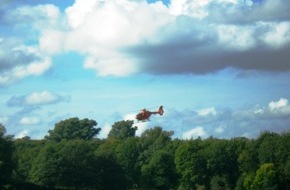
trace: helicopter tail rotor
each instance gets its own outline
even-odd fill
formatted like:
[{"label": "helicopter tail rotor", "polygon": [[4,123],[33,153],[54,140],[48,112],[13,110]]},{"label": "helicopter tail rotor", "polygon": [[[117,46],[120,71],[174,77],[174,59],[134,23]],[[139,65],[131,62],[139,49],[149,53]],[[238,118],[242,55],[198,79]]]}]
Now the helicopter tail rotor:
[{"label": "helicopter tail rotor", "polygon": [[164,106],[160,106],[157,112],[159,115],[163,115],[164,112],[163,107]]}]

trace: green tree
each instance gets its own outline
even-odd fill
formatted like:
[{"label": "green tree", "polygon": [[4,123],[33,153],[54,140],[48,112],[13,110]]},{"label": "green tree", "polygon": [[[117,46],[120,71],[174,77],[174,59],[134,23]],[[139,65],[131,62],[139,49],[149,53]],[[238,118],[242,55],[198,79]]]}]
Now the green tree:
[{"label": "green tree", "polygon": [[122,141],[120,141],[116,148],[115,153],[116,151],[116,157],[117,161],[121,166],[123,170],[125,173],[126,178],[129,184],[128,185],[129,188],[137,188],[139,184],[138,179],[139,181],[140,173],[140,168],[138,165],[138,159],[140,152],[138,144],[139,138],[135,138],[131,137],[133,138],[128,138]]},{"label": "green tree", "polygon": [[245,190],[253,190],[252,185],[255,178],[255,173],[251,172],[252,173],[244,174],[245,176],[245,178],[243,182],[243,186]]},{"label": "green tree", "polygon": [[5,128],[1,123],[0,125],[0,168],[0,189],[4,189],[4,187],[10,184],[11,186],[11,181],[12,171],[14,167],[14,164],[12,160],[12,156],[14,147],[13,144],[12,139],[10,136],[6,136],[5,133],[6,132]]},{"label": "green tree", "polygon": [[175,153],[175,162],[178,174],[180,175],[180,185],[179,185],[181,189],[194,189],[199,185],[203,185],[207,186],[208,181],[207,177],[208,172],[207,169],[206,160],[203,154],[201,145],[200,144],[200,140],[189,140],[191,141],[186,141],[180,144]]},{"label": "green tree", "polygon": [[205,153],[206,151],[207,168],[209,169],[211,177],[216,176],[218,176],[224,178],[223,181],[227,184],[229,184],[230,188],[234,188],[239,176],[238,163],[238,157],[236,152],[236,148],[237,148],[234,142],[232,141],[224,140],[212,139],[208,139],[206,142],[206,148]]},{"label": "green tree", "polygon": [[244,149],[241,150],[238,154],[238,163],[239,171],[242,173],[248,173],[255,172],[258,168],[259,162],[257,150],[255,141],[253,140],[246,142]]},{"label": "green tree", "polygon": [[97,124],[97,122],[93,120],[85,119],[80,120],[79,118],[75,117],[73,118],[72,118],[61,121],[55,125],[54,129],[48,131],[49,135],[45,137],[48,140],[50,140],[58,142],[64,139],[67,140],[81,139],[85,140],[89,140],[93,138],[99,133],[101,129],[99,128],[94,128]]},{"label": "green tree", "polygon": [[95,166],[95,173],[97,182],[98,185],[96,189],[101,190],[123,190],[127,189],[128,184],[126,180],[125,174],[121,167],[116,161],[106,157],[98,155],[96,159]]},{"label": "green tree", "polygon": [[61,185],[75,189],[82,189],[93,188],[97,187],[96,180],[97,176],[95,170],[97,169],[95,166],[96,158],[90,142],[82,140],[74,140],[65,142],[63,147],[59,150],[60,162],[60,166],[62,169],[61,177],[59,182]]},{"label": "green tree", "polygon": [[269,189],[273,190],[277,190],[277,181],[275,168],[273,163],[266,163],[262,165],[261,166],[258,170],[257,170],[255,178],[252,185],[252,189],[255,190],[265,190]]},{"label": "green tree", "polygon": [[172,155],[167,152],[163,150],[158,150],[160,151],[155,152],[151,158],[151,159],[148,164],[143,165],[141,170],[142,174],[142,185],[144,189],[146,189],[167,190],[172,188],[175,187],[177,181],[175,169],[174,159]]},{"label": "green tree", "polygon": [[139,157],[139,161],[141,165],[146,164],[149,162],[153,153],[159,150],[166,150],[171,153],[174,154],[170,148],[171,142],[171,136],[174,134],[173,131],[163,131],[161,127],[154,127],[143,132],[141,135],[139,143],[140,149],[141,152]]},{"label": "green tree", "polygon": [[274,144],[278,145],[277,146],[275,149],[274,155],[275,157],[275,163],[274,163],[277,174],[277,176],[279,183],[279,188],[277,189],[290,189],[290,133],[282,133],[277,139],[278,142]]},{"label": "green tree", "polygon": [[50,142],[45,144],[45,145],[40,151],[38,155],[35,159],[33,163],[32,167],[29,173],[28,180],[30,182],[36,184],[40,186],[43,186],[51,188],[55,187],[58,183],[62,171],[60,161],[59,151],[62,147],[62,144],[53,142]]},{"label": "green tree", "polygon": [[290,157],[289,155],[288,159],[285,164],[284,169],[282,172],[283,172],[283,178],[284,178],[283,182],[280,187],[282,190],[282,188],[289,189],[290,189]]},{"label": "green tree", "polygon": [[112,129],[110,131],[108,135],[108,138],[124,139],[135,136],[135,133],[137,129],[137,127],[133,127],[133,121],[128,120],[126,121],[120,121],[116,122],[112,125]]},{"label": "green tree", "polygon": [[265,132],[261,134],[256,141],[258,149],[258,157],[261,164],[268,163],[277,163],[276,155],[275,154],[279,145],[278,143],[280,138],[278,134],[270,132]]},{"label": "green tree", "polygon": [[6,130],[4,126],[0,123],[0,135],[1,137],[5,135],[4,134],[6,133]]},{"label": "green tree", "polygon": [[35,160],[38,156],[39,153],[45,144],[45,140],[31,140],[27,137],[25,137],[21,139],[17,139],[14,144],[15,145],[14,156],[14,163],[15,161],[17,167],[15,169],[13,173],[14,173],[14,177],[18,184],[19,183],[26,183],[28,182],[28,178],[30,171],[33,166]]},{"label": "green tree", "polygon": [[42,149],[34,163],[30,173],[30,181],[41,186],[51,188],[56,188],[82,189],[96,188],[99,186],[97,178],[96,157],[92,148],[93,147],[91,142],[83,140],[74,140],[66,141],[64,140],[60,142],[48,142]]},{"label": "green tree", "polygon": [[106,139],[102,141],[95,151],[95,155],[98,156],[107,158],[112,160],[116,160],[116,149],[121,142],[120,140],[113,138],[109,139]]},{"label": "green tree", "polygon": [[[126,173],[126,167],[133,166],[134,164],[127,160],[127,156],[135,156],[131,154],[130,148],[121,153],[120,147],[123,141],[115,138],[104,139],[95,151],[95,155],[97,159],[95,163],[95,170],[97,177],[98,183],[99,185],[97,189],[100,190],[108,190],[106,189],[115,190],[119,190],[126,189],[130,186],[128,173]],[[131,168],[129,172],[131,172],[135,169]],[[120,160],[124,158],[126,160]]]}]

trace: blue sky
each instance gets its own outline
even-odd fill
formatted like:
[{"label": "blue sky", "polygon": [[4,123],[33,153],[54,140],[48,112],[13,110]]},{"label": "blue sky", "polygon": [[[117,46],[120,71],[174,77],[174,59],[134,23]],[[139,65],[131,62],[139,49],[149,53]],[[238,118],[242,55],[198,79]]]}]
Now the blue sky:
[{"label": "blue sky", "polygon": [[255,138],[263,131],[283,132],[289,131],[290,117],[290,3],[286,0],[179,0],[165,1],[123,0],[72,0],[68,1],[46,0],[39,1],[29,0],[8,0],[0,2],[0,122],[7,128],[7,133],[18,138],[25,136],[40,140],[59,121],[73,117],[95,119],[102,130],[99,137],[105,138],[113,123],[125,119],[132,119],[143,108],[154,110],[163,105],[166,113],[162,116],[152,116],[151,122],[137,123],[139,136],[146,129],[159,125],[165,130],[174,130],[174,137],[185,139],[212,136],[219,138],[245,137]]}]

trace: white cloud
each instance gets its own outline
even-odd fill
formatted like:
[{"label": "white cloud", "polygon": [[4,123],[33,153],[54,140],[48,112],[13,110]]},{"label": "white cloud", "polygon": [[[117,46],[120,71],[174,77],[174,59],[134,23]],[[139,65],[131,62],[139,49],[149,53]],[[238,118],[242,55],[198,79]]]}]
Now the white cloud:
[{"label": "white cloud", "polygon": [[98,138],[107,138],[108,135],[112,127],[111,126],[109,123],[105,123],[103,127],[102,127],[100,132],[98,136]]},{"label": "white cloud", "polygon": [[6,125],[4,124],[8,121],[8,117],[4,116],[2,117],[0,117],[0,124]]},{"label": "white cloud", "polygon": [[[160,1],[155,2],[122,0],[115,1],[91,0],[76,0],[73,5],[67,8],[63,14],[55,5],[39,5],[32,7],[26,6],[18,8],[9,14],[11,18],[16,17],[20,26],[24,19],[29,20],[29,24],[33,25],[34,32],[38,33],[35,38],[39,43],[39,49],[46,54],[55,54],[67,51],[75,51],[85,56],[84,68],[95,70],[99,76],[113,75],[118,76],[124,76],[140,72],[159,73],[181,73],[185,72],[204,73],[231,67],[249,70],[273,70],[268,62],[272,63],[275,56],[269,55],[268,48],[282,48],[281,59],[275,66],[280,70],[285,67],[289,70],[288,63],[284,62],[288,57],[286,48],[290,41],[290,25],[286,18],[290,17],[289,13],[282,14],[278,9],[286,10],[289,6],[287,2],[282,0],[269,0],[259,4],[249,0],[244,1],[238,0],[173,0],[166,6]],[[13,81],[14,75],[9,74],[0,76],[0,84]],[[29,74],[22,74],[21,79]],[[218,63],[214,60],[223,59]]]},{"label": "white cloud", "polygon": [[272,113],[278,116],[281,115],[281,116],[288,115],[290,116],[290,107],[289,102],[288,100],[284,98],[280,98],[279,100],[275,102],[276,101],[271,101],[268,105],[268,107],[271,113]]},{"label": "white cloud", "polygon": [[[51,68],[52,63],[50,58],[46,56],[39,52],[39,51],[36,47],[28,46],[17,46],[16,44],[12,44],[4,42],[1,47],[1,40],[0,42],[0,68],[3,72],[0,72],[0,85],[5,85],[20,80],[29,76],[38,76],[44,73]],[[1,51],[7,52],[1,56]],[[4,41],[9,41],[8,39]]]},{"label": "white cloud", "polygon": [[18,65],[12,69],[4,72],[0,74],[0,85],[4,85],[9,84],[16,81],[20,80],[29,76],[37,76],[42,74],[46,71],[51,67],[51,62],[49,58],[47,58],[41,62],[34,62],[28,65]]},{"label": "white cloud", "polygon": [[126,121],[127,120],[135,120],[135,118],[136,114],[132,113],[127,113],[129,114],[124,115],[123,119]]},{"label": "white cloud", "polygon": [[39,4],[40,5],[32,6],[20,6],[13,10],[9,12],[6,16],[7,20],[11,22],[15,22],[19,24],[19,26],[27,26],[40,30],[51,27],[56,26],[59,24],[60,14],[59,8],[54,5],[50,4],[43,5]]},{"label": "white cloud", "polygon": [[116,76],[125,76],[136,72],[137,70],[136,65],[133,64],[133,62],[119,54],[112,55],[114,54],[113,52],[108,56],[110,57],[102,57],[102,59],[101,59],[94,57],[90,57],[85,61],[84,68],[89,69],[94,69],[100,77],[101,76],[113,75]]},{"label": "white cloud", "polygon": [[226,126],[227,125],[223,124],[222,125],[215,129],[215,132],[218,134],[222,134],[225,130]]},{"label": "white cloud", "polygon": [[286,116],[290,116],[290,105],[288,99],[282,98],[278,99],[280,100],[274,101],[270,101],[267,106],[262,107],[258,106],[251,110],[249,110],[248,114],[252,116],[255,116],[265,118],[271,117],[272,118],[278,118]]},{"label": "white cloud", "polygon": [[273,22],[269,23],[261,23],[264,25],[268,28],[268,31],[263,35],[261,39],[266,43],[275,48],[279,48],[287,44],[289,44],[290,40],[290,22],[284,22],[276,23]]},{"label": "white cloud", "polygon": [[92,0],[83,1],[77,0],[72,6],[67,8],[65,12],[65,17],[67,25],[64,30],[57,28],[43,31],[40,40],[40,46],[42,50],[48,53],[57,53],[61,51],[76,51],[87,56],[84,66],[86,68],[95,70],[98,75],[103,76],[111,75],[122,76],[138,72],[137,69],[136,59],[131,55],[126,55],[122,49],[136,45],[148,40],[155,40],[152,37],[159,29],[167,24],[174,18],[169,16],[166,6],[159,2],[149,4],[146,2],[140,2],[124,0],[116,1],[90,1]]},{"label": "white cloud", "polygon": [[171,14],[177,15],[186,15],[190,16],[194,18],[201,19],[207,16],[209,13],[206,7],[211,1],[212,0],[196,0],[192,1],[184,0],[171,0],[170,7],[169,5]]},{"label": "white cloud", "polygon": [[149,123],[147,122],[138,122],[140,123],[137,122],[133,124],[135,125],[133,126],[137,126],[136,136],[141,136],[142,133],[149,128]]},{"label": "white cloud", "polygon": [[288,105],[288,100],[283,98],[282,98],[276,102],[272,101],[268,104],[269,107],[271,111],[277,110],[282,108]]},{"label": "white cloud", "polygon": [[29,135],[29,130],[24,130],[22,131],[14,137],[17,138],[15,139],[22,138]]},{"label": "white cloud", "polygon": [[44,92],[35,92],[30,94],[25,97],[25,104],[29,105],[33,105],[48,104],[53,103],[57,101],[58,101],[59,97],[57,95],[47,91],[42,91]]},{"label": "white cloud", "polygon": [[68,96],[63,96],[47,91],[43,91],[41,92],[33,92],[29,94],[22,96],[14,96],[9,99],[11,100],[8,100],[7,105],[12,106],[32,106],[45,105],[58,103],[64,101],[70,101],[70,97]]},{"label": "white cloud", "polygon": [[44,31],[43,31],[39,39],[39,44],[41,51],[45,52],[48,54],[53,54],[60,53],[62,50],[63,52],[63,43],[61,43],[65,37],[65,33],[61,31],[49,29]]},{"label": "white cloud", "polygon": [[219,46],[229,48],[229,49],[244,50],[254,47],[255,43],[254,37],[253,34],[254,33],[252,28],[250,27],[243,26],[229,25],[217,25],[217,30],[219,41],[222,44]]},{"label": "white cloud", "polygon": [[[43,31],[45,35],[48,28],[57,28],[61,27],[61,16],[59,9],[53,5],[43,5],[29,6],[23,5],[25,6],[19,6],[14,9],[6,11],[3,17],[7,23],[9,23],[14,29],[10,37],[1,38],[0,43],[0,85],[6,85],[23,79],[30,76],[40,76],[52,67],[51,57],[46,54],[57,51],[56,48],[51,47],[48,42],[38,37]],[[50,38],[51,42],[58,44],[59,39],[56,39],[56,35],[52,38]],[[32,44],[33,40],[41,43],[39,44]],[[18,31],[22,35],[16,35]],[[15,32],[16,36],[12,36]],[[51,36],[51,33],[47,34]]]},{"label": "white cloud", "polygon": [[40,123],[40,119],[37,117],[23,117],[20,121],[19,123],[22,125],[35,125]]},{"label": "white cloud", "polygon": [[206,116],[213,115],[213,116],[217,115],[217,112],[215,108],[213,107],[209,107],[211,108],[207,108],[199,110],[197,112],[199,116]]},{"label": "white cloud", "polygon": [[204,127],[197,127],[192,129],[188,131],[187,131],[182,134],[182,139],[189,139],[193,138],[194,139],[199,137],[206,138],[208,136],[204,129],[202,128]]}]

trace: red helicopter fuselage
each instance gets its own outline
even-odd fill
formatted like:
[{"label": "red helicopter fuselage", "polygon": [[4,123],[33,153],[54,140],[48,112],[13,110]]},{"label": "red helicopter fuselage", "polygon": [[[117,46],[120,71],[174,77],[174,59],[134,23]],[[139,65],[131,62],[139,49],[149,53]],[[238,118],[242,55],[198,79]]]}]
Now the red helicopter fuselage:
[{"label": "red helicopter fuselage", "polygon": [[153,114],[155,115],[156,114],[163,115],[164,112],[163,107],[164,106],[160,106],[158,110],[159,111],[156,111],[152,112],[145,109],[141,110],[141,112],[136,115],[136,119],[139,121],[149,121],[150,116]]}]

